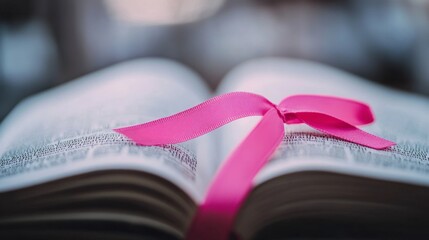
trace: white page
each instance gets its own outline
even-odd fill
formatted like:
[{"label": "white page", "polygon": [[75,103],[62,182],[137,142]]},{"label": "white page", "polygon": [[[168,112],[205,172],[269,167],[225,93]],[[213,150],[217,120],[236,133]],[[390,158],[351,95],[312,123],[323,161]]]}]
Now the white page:
[{"label": "white page", "polygon": [[[340,96],[354,99],[369,103],[375,113],[376,123],[361,128],[374,134],[395,141],[398,145],[389,150],[375,150],[328,137],[302,124],[298,125],[285,125],[287,134],[282,144],[266,167],[260,172],[255,180],[255,185],[285,173],[309,170],[322,170],[390,180],[408,182],[416,184],[429,185],[429,99],[388,89],[329,67],[304,61],[280,59],[262,59],[249,62],[237,68],[228,75],[220,88],[218,92],[247,91],[262,94],[277,104],[286,96],[296,94],[318,94]],[[221,154],[223,158],[244,138],[260,118],[254,117],[238,121],[222,129],[222,141]]]},{"label": "white page", "polygon": [[140,170],[155,174],[173,182],[190,194],[195,200],[199,200],[210,178],[211,148],[214,144],[210,135],[181,144],[174,145],[163,148],[137,146],[111,130],[115,128],[145,122],[173,114],[195,105],[208,98],[210,93],[200,78],[183,66],[170,61],[158,59],[132,61],[108,68],[30,98],[21,103],[1,125],[0,136],[0,191],[15,189],[89,171],[107,169],[125,169]]}]

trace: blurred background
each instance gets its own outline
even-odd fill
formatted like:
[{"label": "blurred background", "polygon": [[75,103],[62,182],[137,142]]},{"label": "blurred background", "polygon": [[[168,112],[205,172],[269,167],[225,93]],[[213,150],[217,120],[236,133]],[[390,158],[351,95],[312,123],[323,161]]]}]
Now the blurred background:
[{"label": "blurred background", "polygon": [[326,0],[322,1],[300,0],[61,0],[0,0],[0,121],[20,99],[26,96],[122,61],[144,57],[163,57],[176,60],[190,67],[202,76],[213,89],[227,72],[245,60],[261,57],[280,56],[306,59],[324,63],[388,86],[429,96],[429,1],[421,0]]}]

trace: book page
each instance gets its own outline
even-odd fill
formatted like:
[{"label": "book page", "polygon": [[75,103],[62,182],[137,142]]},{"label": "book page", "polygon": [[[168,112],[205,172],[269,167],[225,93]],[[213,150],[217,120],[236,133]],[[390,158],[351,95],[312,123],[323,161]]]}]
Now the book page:
[{"label": "book page", "polygon": [[[384,150],[376,150],[333,138],[310,128],[304,124],[294,125],[285,125],[285,137],[281,145],[265,168],[259,173],[255,180],[255,185],[285,173],[310,170],[328,171],[416,184],[429,185],[429,100],[423,97],[389,89],[330,67],[304,61],[281,59],[262,59],[249,62],[237,68],[228,75],[220,88],[220,92],[241,91],[247,91],[262,94],[275,103],[280,102],[284,97],[295,94],[315,94],[330,95],[354,99],[367,103],[371,106],[376,118],[375,123],[360,128],[369,132],[397,143],[397,146]],[[250,131],[261,118],[253,117],[240,120],[224,128],[222,132],[222,140],[221,153],[223,160],[232,150]]]},{"label": "book page", "polygon": [[10,190],[90,171],[113,169],[123,169],[140,170],[158,175],[176,184],[197,201],[200,197],[211,176],[211,147],[213,147],[212,136],[208,135],[182,144],[159,146],[138,146],[111,129],[150,121],[176,113],[198,104],[210,97],[210,93],[200,78],[183,66],[170,61],[157,59],[147,60],[137,60],[117,65],[89,75],[30,98],[21,103],[1,125],[0,136],[0,191]]}]

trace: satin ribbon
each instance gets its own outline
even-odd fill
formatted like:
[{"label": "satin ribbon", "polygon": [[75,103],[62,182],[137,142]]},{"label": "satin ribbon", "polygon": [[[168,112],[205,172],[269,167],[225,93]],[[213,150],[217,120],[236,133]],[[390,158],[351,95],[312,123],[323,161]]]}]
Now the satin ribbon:
[{"label": "satin ribbon", "polygon": [[232,121],[249,116],[263,116],[258,124],[225,161],[216,174],[204,198],[195,215],[187,236],[187,240],[225,240],[229,238],[234,225],[235,218],[242,204],[252,189],[252,180],[272,155],[284,137],[284,123],[289,124],[305,123],[315,129],[343,140],[376,149],[383,149],[396,144],[358,129],[356,125],[368,124],[374,121],[373,115],[368,105],[352,100],[334,97],[311,95],[296,95],[285,98],[277,106],[262,96],[256,94],[244,92],[233,92],[215,97],[194,107],[174,115],[143,124],[116,129],[115,131],[126,136],[138,144],[147,145],[173,144],[183,142],[198,137]]}]

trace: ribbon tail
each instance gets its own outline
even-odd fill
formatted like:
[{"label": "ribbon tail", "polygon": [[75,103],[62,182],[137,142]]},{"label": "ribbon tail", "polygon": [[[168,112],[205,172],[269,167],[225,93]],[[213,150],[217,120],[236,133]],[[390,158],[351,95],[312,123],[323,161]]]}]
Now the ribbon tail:
[{"label": "ribbon tail", "polygon": [[295,116],[303,122],[312,127],[320,131],[334,136],[338,138],[365,146],[375,149],[384,149],[389,147],[395,145],[395,143],[368,133],[350,124],[332,116],[324,114],[312,112],[294,112]]},{"label": "ribbon tail", "polygon": [[194,107],[174,115],[143,124],[115,129],[113,130],[124,135],[140,145],[149,145],[172,144],[183,142],[205,134],[219,127],[237,119],[249,116],[263,116],[268,110],[272,108],[273,104],[263,97],[256,94],[241,92],[236,92],[218,96],[208,100]]},{"label": "ribbon tail", "polygon": [[243,202],[252,188],[252,180],[269,159],[283,139],[284,135],[284,124],[282,120],[278,115],[277,110],[273,108],[267,112],[259,123],[236,149],[224,163],[213,180],[202,204],[198,209],[192,225],[188,233],[187,240],[228,240],[233,228],[235,222],[235,218]]}]

